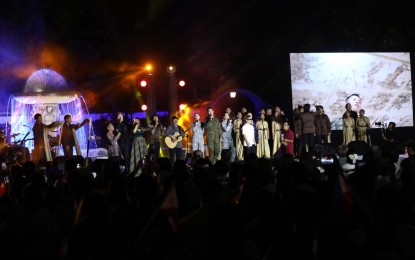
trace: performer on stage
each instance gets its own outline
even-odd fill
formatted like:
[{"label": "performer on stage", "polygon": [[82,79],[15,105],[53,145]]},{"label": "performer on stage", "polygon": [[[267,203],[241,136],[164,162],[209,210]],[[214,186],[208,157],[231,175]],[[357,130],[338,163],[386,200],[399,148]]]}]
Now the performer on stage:
[{"label": "performer on stage", "polygon": [[64,122],[62,126],[61,133],[61,139],[62,147],[64,152],[64,156],[67,158],[72,158],[73,156],[73,149],[75,146],[77,155],[82,155],[75,131],[77,130],[84,125],[91,122],[90,121],[89,119],[85,119],[82,123],[72,124],[71,125],[72,119],[72,118],[70,114],[66,114],[64,117]]},{"label": "performer on stage", "polygon": [[160,154],[160,138],[163,133],[166,129],[161,123],[160,124],[159,118],[156,114],[152,118],[152,122],[149,126],[150,134],[150,143],[149,152],[150,158],[151,160],[155,160],[159,158]]},{"label": "performer on stage", "polygon": [[345,112],[345,117],[343,120],[343,145],[347,145],[346,146],[352,141],[355,141],[355,122],[354,118],[351,117],[351,113],[348,111]]},{"label": "performer on stage", "polygon": [[[230,147],[231,153],[231,160],[229,161],[233,162],[234,161],[236,157],[235,140],[235,134],[232,129],[231,133],[232,131],[231,135],[233,140],[233,145],[234,146]],[[235,114],[231,109],[230,107],[227,107],[225,111],[227,113],[228,113],[230,120],[234,123],[236,119],[236,115]]]},{"label": "performer on stage", "polygon": [[7,142],[5,135],[5,133],[3,129],[0,129],[0,165],[1,163],[1,162],[6,161],[6,152],[9,145]]},{"label": "performer on stage", "polygon": [[287,154],[292,154],[290,155],[294,156],[294,132],[290,129],[290,125],[288,121],[286,121],[283,126],[284,132],[282,136],[282,143],[285,147],[285,153]]},{"label": "performer on stage", "polygon": [[243,140],[244,152],[244,158],[247,159],[249,158],[249,155],[254,154],[256,155],[256,146],[255,133],[253,120],[252,116],[248,115],[247,114],[246,123],[243,125],[242,130],[242,134],[244,141]]},{"label": "performer on stage", "polygon": [[218,119],[219,118],[214,117],[214,111],[212,107],[210,107],[206,110],[208,111],[208,116],[205,120],[205,128],[207,132],[206,135],[207,144],[209,151],[209,157],[210,161],[214,164],[218,159],[220,155],[220,150],[222,134],[222,130],[221,125]]},{"label": "performer on stage", "polygon": [[270,128],[272,131],[272,125],[273,117],[274,117],[272,108],[267,108],[266,111],[265,116],[265,120],[268,124],[269,130],[268,130],[270,135],[269,136],[268,141],[270,149],[270,153],[273,147],[273,143],[272,136],[273,133],[270,132]]},{"label": "performer on stage", "polygon": [[233,129],[235,136],[235,140],[236,158],[234,159],[241,161],[244,159],[243,154],[244,154],[243,150],[242,135],[241,131],[243,123],[242,116],[242,112],[238,112],[237,115],[237,119],[235,120]]},{"label": "performer on stage", "polygon": [[127,172],[130,168],[129,166],[130,160],[130,136],[127,125],[124,121],[123,113],[119,112],[117,114],[117,122],[114,126],[115,128],[115,132],[116,136],[119,132],[121,134],[118,140],[119,149],[122,156],[123,160],[120,164],[125,166],[125,170],[123,171]]},{"label": "performer on stage", "polygon": [[4,130],[2,129],[0,129],[0,151],[9,146],[8,145],[8,144],[6,139]]},{"label": "performer on stage", "polygon": [[133,137],[133,141],[132,145],[130,163],[130,167],[129,172],[131,173],[138,170],[140,166],[141,166],[140,161],[144,160],[144,159],[147,154],[147,146],[146,141],[144,137],[146,130],[146,129],[142,127],[139,118],[134,118],[133,121],[133,131],[132,129]]},{"label": "performer on stage", "polygon": [[185,135],[185,131],[178,124],[178,118],[175,116],[173,116],[171,121],[171,125],[168,126],[165,132],[166,138],[167,136],[171,138],[172,142],[177,142],[174,148],[169,148],[169,151],[171,163],[174,163],[176,159],[177,160],[182,160],[182,141],[179,140],[179,137],[184,137]]},{"label": "performer on stage", "polygon": [[259,118],[256,123],[256,125],[258,132],[258,137],[257,154],[258,158],[264,157],[266,158],[270,158],[270,149],[268,141],[269,137],[269,129],[267,121],[265,119],[265,113],[260,113]]},{"label": "performer on stage", "polygon": [[321,145],[324,141],[324,144],[328,144],[328,138],[331,134],[331,123],[329,117],[324,113],[324,109],[323,106],[316,106],[317,112],[317,113],[314,119],[315,128],[316,136],[316,143]]},{"label": "performer on stage", "polygon": [[233,125],[228,113],[225,113],[223,117],[223,122],[222,120],[221,126],[223,131],[222,136],[222,144],[221,159],[227,162],[231,162],[232,160],[232,152],[234,149],[234,145],[233,141],[232,134]]},{"label": "performer on stage", "polygon": [[40,160],[52,161],[53,159],[51,154],[49,142],[47,136],[47,132],[51,131],[62,124],[61,122],[54,122],[48,125],[43,124],[43,119],[41,114],[38,113],[34,115],[35,123],[32,129],[34,138],[34,148],[32,156],[32,160],[37,164],[38,164]]},{"label": "performer on stage", "polygon": [[310,109],[310,104],[305,104],[304,107],[304,112],[299,115],[301,120],[300,121],[301,125],[302,149],[307,151],[311,153],[314,147],[315,130],[314,119],[315,113],[311,112]]},{"label": "performer on stage", "polygon": [[385,150],[389,150],[395,148],[395,131],[396,123],[394,122],[389,122],[387,129],[384,132],[382,129],[382,138],[383,142],[382,149]]},{"label": "performer on stage", "polygon": [[296,158],[300,158],[302,149],[302,130],[300,114],[304,112],[304,110],[303,106],[299,105],[294,111],[294,123],[295,143],[295,154]]},{"label": "performer on stage", "polygon": [[352,117],[355,121],[357,118],[358,117],[357,112],[353,111],[352,109],[352,105],[349,103],[348,103],[345,105],[346,111],[343,115],[343,120],[346,116],[346,112],[349,112],[351,118]]},{"label": "performer on stage", "polygon": [[119,138],[121,135],[121,133],[114,134],[114,126],[111,122],[107,122],[106,125],[107,133],[108,147],[107,145],[108,156],[110,160],[117,161],[119,162],[121,158],[120,157],[120,152],[119,147],[117,142]]},{"label": "performer on stage", "polygon": [[359,141],[363,141],[371,145],[371,142],[369,134],[370,128],[370,120],[366,115],[365,117],[365,112],[362,108],[359,112],[359,116],[356,121],[357,133],[357,140]]},{"label": "performer on stage", "polygon": [[236,119],[236,117],[234,113],[231,109],[230,107],[226,107],[225,112],[228,113],[230,120],[232,120],[233,123]]},{"label": "performer on stage", "polygon": [[205,150],[204,137],[204,123],[200,121],[200,116],[199,112],[194,114],[195,121],[191,123],[191,129],[193,134],[192,139],[192,150],[194,151],[198,150],[202,152],[203,156],[202,156],[203,158]]},{"label": "performer on stage", "polygon": [[279,107],[276,107],[275,110],[274,117],[272,123],[272,137],[273,141],[272,156],[274,156],[277,152],[279,149],[281,145],[281,132],[283,128],[283,125],[285,117],[281,114],[281,111]]}]

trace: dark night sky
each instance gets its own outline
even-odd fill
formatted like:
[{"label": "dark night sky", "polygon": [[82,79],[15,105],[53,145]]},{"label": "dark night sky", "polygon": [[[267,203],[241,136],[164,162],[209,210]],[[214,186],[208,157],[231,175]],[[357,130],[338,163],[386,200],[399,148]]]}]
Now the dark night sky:
[{"label": "dark night sky", "polygon": [[135,84],[142,76],[139,69],[150,61],[155,68],[154,75],[159,109],[164,109],[167,103],[167,77],[164,69],[170,64],[177,65],[177,78],[184,78],[187,82],[186,88],[179,91],[179,99],[185,99],[193,103],[209,100],[220,92],[235,88],[247,88],[261,96],[270,104],[279,104],[284,107],[291,106],[289,52],[307,52],[412,51],[415,41],[415,29],[410,1],[339,1],[335,0],[313,1],[187,1],[157,0],[153,1],[99,0],[46,1],[14,0],[0,3],[0,111],[5,111],[9,94],[22,92],[25,81],[34,71],[46,67],[53,69],[65,77],[71,86],[83,93],[92,112],[127,110],[135,90]]}]

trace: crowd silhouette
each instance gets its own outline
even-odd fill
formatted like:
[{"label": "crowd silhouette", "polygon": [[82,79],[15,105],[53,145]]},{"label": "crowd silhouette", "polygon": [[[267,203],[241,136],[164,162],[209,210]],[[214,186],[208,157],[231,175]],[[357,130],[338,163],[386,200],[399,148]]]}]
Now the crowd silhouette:
[{"label": "crowd silhouette", "polygon": [[0,251],[3,259],[254,259],[350,259],[357,257],[375,259],[415,259],[415,249],[411,244],[415,239],[415,144],[409,141],[399,150],[393,149],[383,150],[375,145],[356,163],[353,171],[346,171],[342,166],[351,162],[352,150],[325,155],[333,158],[333,164],[321,164],[321,154],[314,152],[304,152],[299,160],[288,154],[276,159],[258,158],[253,154],[244,160],[231,163],[219,160],[213,165],[208,158],[202,158],[200,153],[194,152],[191,161],[176,160],[173,165],[169,158],[163,157],[151,161],[147,158],[142,167],[141,174],[126,174],[121,172],[117,161],[97,159],[88,163],[88,167],[77,167],[79,158],[66,160],[64,172],[49,164],[37,171],[33,162],[28,161],[21,165],[17,164],[2,169],[0,208]]}]

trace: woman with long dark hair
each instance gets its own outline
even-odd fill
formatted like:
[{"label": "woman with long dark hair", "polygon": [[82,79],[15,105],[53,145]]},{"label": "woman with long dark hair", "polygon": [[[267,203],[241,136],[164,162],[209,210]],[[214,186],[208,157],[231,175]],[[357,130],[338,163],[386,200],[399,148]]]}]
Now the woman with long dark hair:
[{"label": "woman with long dark hair", "polygon": [[130,166],[130,173],[136,171],[142,164],[142,160],[144,160],[146,155],[148,154],[147,149],[147,145],[146,141],[144,137],[147,129],[143,128],[139,119],[138,118],[134,118],[133,123],[133,142],[131,151]]}]

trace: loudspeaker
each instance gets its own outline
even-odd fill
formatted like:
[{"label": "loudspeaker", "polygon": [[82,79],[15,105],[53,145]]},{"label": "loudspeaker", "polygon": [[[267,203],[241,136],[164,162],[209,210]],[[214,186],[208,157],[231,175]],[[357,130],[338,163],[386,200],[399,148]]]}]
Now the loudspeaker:
[{"label": "loudspeaker", "polygon": [[366,142],[362,141],[351,141],[347,146],[349,150],[348,153],[356,154],[361,155],[363,155],[370,151],[370,147]]}]

